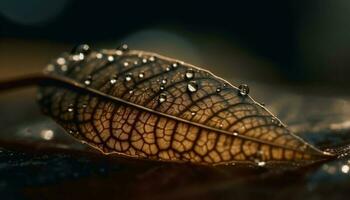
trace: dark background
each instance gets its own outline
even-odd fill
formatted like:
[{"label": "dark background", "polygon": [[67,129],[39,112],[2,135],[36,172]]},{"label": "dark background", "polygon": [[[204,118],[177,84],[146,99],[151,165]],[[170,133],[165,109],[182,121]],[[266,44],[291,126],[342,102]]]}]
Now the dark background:
[{"label": "dark background", "polygon": [[125,41],[131,48],[151,51],[186,61],[210,70],[236,85],[244,82],[249,84],[252,97],[262,103],[289,127],[291,131],[322,150],[342,150],[343,154],[333,161],[296,170],[237,167],[219,168],[203,168],[190,165],[169,164],[103,156],[68,136],[55,122],[41,113],[35,100],[36,87],[0,94],[0,199],[82,199],[194,199],[346,199],[349,192],[350,99],[348,92],[350,81],[348,77],[350,60],[348,55],[350,48],[350,0],[329,0],[229,1],[196,1],[137,1],[29,0],[0,0],[0,80],[41,71],[50,61],[54,61],[62,52],[69,51],[77,43],[89,43],[94,48],[115,48]]},{"label": "dark background", "polygon": [[[55,44],[67,44],[67,46],[83,42],[94,44],[102,44],[100,47],[109,47],[118,46],[120,42],[129,40],[128,36],[137,34],[131,41],[134,46],[180,57],[204,66],[209,65],[215,67],[233,68],[244,52],[246,62],[239,62],[240,68],[245,68],[241,74],[238,70],[228,71],[236,77],[246,78],[268,82],[285,82],[289,84],[300,84],[330,86],[345,88],[350,83],[348,76],[350,70],[348,66],[350,61],[348,54],[350,49],[350,2],[346,0],[318,1],[317,0],[301,1],[288,0],[278,1],[206,1],[195,2],[187,1],[108,1],[104,0],[94,1],[72,0],[49,1],[33,0],[2,0],[0,4],[0,19],[2,44],[1,55],[8,48],[13,47],[17,40],[24,41],[48,41]],[[181,46],[176,39],[184,40],[194,46],[195,52],[208,52],[200,59],[196,59],[189,50]],[[164,39],[156,49],[152,44]],[[180,50],[182,54],[172,54]],[[260,62],[251,64],[252,60]],[[229,55],[236,55],[236,59]],[[163,32],[167,34],[164,38]],[[174,34],[176,38],[172,41]]]}]

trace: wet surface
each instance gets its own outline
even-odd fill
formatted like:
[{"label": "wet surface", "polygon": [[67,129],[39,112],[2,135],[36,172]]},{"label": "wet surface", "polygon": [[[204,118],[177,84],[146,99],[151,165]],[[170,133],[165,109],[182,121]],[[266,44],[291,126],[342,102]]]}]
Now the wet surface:
[{"label": "wet surface", "polygon": [[[11,113],[10,117],[2,120],[0,159],[0,195],[6,199],[61,199],[69,196],[73,198],[85,197],[89,199],[95,198],[138,199],[257,199],[263,198],[276,199],[337,199],[347,197],[350,180],[350,158],[347,154],[350,137],[348,121],[350,101],[344,98],[301,95],[267,86],[255,85],[250,85],[255,95],[263,97],[265,104],[293,130],[309,142],[322,149],[342,152],[341,156],[335,160],[301,168],[288,168],[284,167],[274,168],[250,167],[235,166],[209,167],[125,159],[114,156],[104,156],[71,138],[57,125],[50,119],[40,114],[34,100],[34,96],[29,96],[32,100],[20,99],[9,101],[5,99],[1,102],[6,106],[1,108],[1,113]],[[11,112],[20,103],[21,112]],[[265,96],[257,91],[271,91],[270,95]]]},{"label": "wet surface", "polygon": [[[350,175],[350,157],[348,156],[350,140],[350,98],[336,88],[298,87],[286,84],[280,85],[277,79],[272,81],[271,77],[278,77],[266,68],[259,68],[261,63],[241,70],[232,57],[222,60],[222,54],[209,54],[219,56],[219,58],[202,60],[203,63],[213,63],[217,66],[226,63],[233,68],[207,68],[236,85],[248,83],[251,95],[258,101],[263,103],[292,130],[308,142],[322,149],[337,152],[340,158],[327,162],[300,168],[290,167],[269,168],[233,166],[207,167],[183,164],[176,164],[127,159],[114,156],[104,156],[71,138],[53,121],[40,113],[35,101],[36,90],[23,90],[0,95],[0,199],[67,199],[74,199],[228,199],[344,199],[349,195]],[[52,58],[65,49],[61,46],[50,50],[51,45],[41,46],[35,43],[27,45],[12,43],[7,49],[8,55],[3,53],[6,67],[1,69],[0,75],[12,76],[38,71]],[[21,53],[24,57],[17,59],[18,50],[29,48],[35,54]],[[263,82],[275,82],[277,84],[264,85]],[[248,73],[242,82],[239,77]],[[260,76],[262,69],[268,75]],[[34,46],[42,49],[33,50]],[[235,74],[232,78],[229,74]],[[262,82],[248,81],[257,80]],[[181,58],[177,55],[170,55]]]}]

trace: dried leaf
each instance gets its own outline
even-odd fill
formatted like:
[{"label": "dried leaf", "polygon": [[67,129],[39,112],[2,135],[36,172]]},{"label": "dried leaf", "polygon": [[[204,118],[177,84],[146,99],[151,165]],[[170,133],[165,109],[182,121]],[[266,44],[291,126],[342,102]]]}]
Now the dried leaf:
[{"label": "dried leaf", "polygon": [[66,53],[46,68],[47,75],[59,79],[63,79],[81,90],[76,91],[69,88],[49,85],[42,85],[40,93],[41,97],[39,101],[44,112],[52,117],[68,131],[74,137],[107,154],[115,153],[120,155],[146,159],[216,165],[221,164],[254,163],[260,166],[272,163],[299,163],[310,162],[329,158],[330,155],[317,149],[291,133],[284,125],[265,108],[253,100],[248,94],[250,88],[246,85],[242,85],[238,88],[207,71],[186,63],[151,53],[141,51],[129,50],[125,47],[120,49],[93,51],[85,45],[79,47],[71,53]]}]

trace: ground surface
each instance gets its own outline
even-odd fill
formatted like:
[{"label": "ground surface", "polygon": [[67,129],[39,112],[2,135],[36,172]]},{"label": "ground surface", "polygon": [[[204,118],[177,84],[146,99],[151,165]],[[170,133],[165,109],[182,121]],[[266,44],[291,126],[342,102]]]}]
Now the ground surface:
[{"label": "ground surface", "polygon": [[[284,168],[272,169],[233,166],[217,167],[204,167],[188,165],[141,161],[102,155],[72,139],[57,125],[50,119],[40,113],[35,101],[35,89],[23,90],[1,95],[0,102],[0,199],[63,199],[69,197],[74,198],[103,199],[215,199],[344,199],[349,195],[350,173],[350,158],[347,154],[347,147],[350,143],[350,98],[341,93],[334,92],[332,88],[305,87],[297,88],[293,86],[270,84],[249,81],[253,97],[262,102],[296,133],[309,142],[324,150],[341,150],[343,155],[332,161],[297,169]],[[18,74],[15,67],[1,68],[9,76]],[[46,62],[44,58],[43,62],[25,60],[36,69],[41,68],[40,64]],[[14,66],[21,66],[21,59],[15,59]],[[225,77],[236,83],[238,78]],[[225,71],[217,71],[219,75],[224,75]],[[12,57],[6,64],[11,64]],[[41,56],[37,54],[33,59]]]}]

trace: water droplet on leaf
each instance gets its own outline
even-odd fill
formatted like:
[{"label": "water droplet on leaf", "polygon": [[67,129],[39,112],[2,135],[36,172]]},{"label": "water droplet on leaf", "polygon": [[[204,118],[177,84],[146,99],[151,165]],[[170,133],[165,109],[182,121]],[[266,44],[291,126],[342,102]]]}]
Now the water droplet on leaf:
[{"label": "water droplet on leaf", "polygon": [[166,101],[166,97],[167,98],[165,93],[161,93],[159,97],[159,102],[162,103]]},{"label": "water droplet on leaf", "polygon": [[74,61],[79,61],[84,59],[84,54],[80,53],[81,54],[73,55],[72,58]]},{"label": "water droplet on leaf", "polygon": [[116,50],[115,54],[118,56],[119,56],[123,55],[123,51],[119,50]]},{"label": "water droplet on leaf", "polygon": [[107,59],[109,62],[113,62],[114,61],[114,57],[112,56],[108,56]]},{"label": "water droplet on leaf", "polygon": [[120,50],[125,51],[129,50],[129,48],[127,44],[122,44],[119,48]]},{"label": "water droplet on leaf", "polygon": [[246,84],[242,84],[238,86],[239,90],[239,94],[242,96],[247,96],[248,95],[250,90],[248,85]]},{"label": "water droplet on leaf", "polygon": [[112,85],[116,83],[118,81],[114,78],[113,78],[109,80],[111,81],[110,82]]},{"label": "water droplet on leaf", "polygon": [[89,76],[84,80],[84,84],[88,86],[89,85],[92,83],[92,78],[93,77]]},{"label": "water droplet on leaf", "polygon": [[142,72],[140,73],[139,73],[138,77],[140,78],[144,78],[144,73]]},{"label": "water droplet on leaf", "polygon": [[65,58],[59,57],[61,58],[59,58],[56,60],[57,64],[62,65],[66,64],[66,62]]},{"label": "water droplet on leaf", "polygon": [[341,167],[341,171],[344,173],[348,173],[350,171],[350,167],[348,165],[344,165]]},{"label": "water droplet on leaf", "polygon": [[266,162],[262,161],[258,161],[256,162],[259,167],[262,167],[266,165]]},{"label": "water droplet on leaf", "polygon": [[61,71],[67,71],[68,68],[67,65],[62,65],[61,67]]},{"label": "water droplet on leaf", "polygon": [[73,112],[74,108],[73,110],[73,104],[70,104],[68,107],[67,111],[69,112]]},{"label": "water droplet on leaf", "polygon": [[97,53],[96,56],[97,59],[102,59],[103,58],[103,54],[101,53]]},{"label": "water droplet on leaf", "polygon": [[191,69],[190,69],[186,71],[185,76],[187,79],[191,79],[194,78],[194,71]]},{"label": "water droplet on leaf", "polygon": [[45,129],[41,131],[40,134],[41,138],[43,138],[45,140],[51,140],[54,136],[54,132],[52,130],[48,129]]},{"label": "water droplet on leaf", "polygon": [[45,70],[48,72],[51,72],[55,70],[55,66],[53,64],[49,64],[49,66],[48,64]]},{"label": "water droplet on leaf", "polygon": [[150,62],[154,62],[155,61],[155,57],[153,56],[152,55],[149,59]]},{"label": "water droplet on leaf", "polygon": [[132,80],[132,76],[133,75],[129,74],[125,77],[125,81],[129,82],[130,81]]},{"label": "water droplet on leaf", "polygon": [[76,46],[72,49],[71,54],[78,55],[76,54],[80,54],[86,55],[89,54],[91,51],[91,49],[89,45],[85,44],[81,44]]},{"label": "water droplet on leaf", "polygon": [[193,81],[192,81],[188,83],[187,86],[188,91],[192,93],[197,91],[198,90],[198,86],[197,82]]}]

